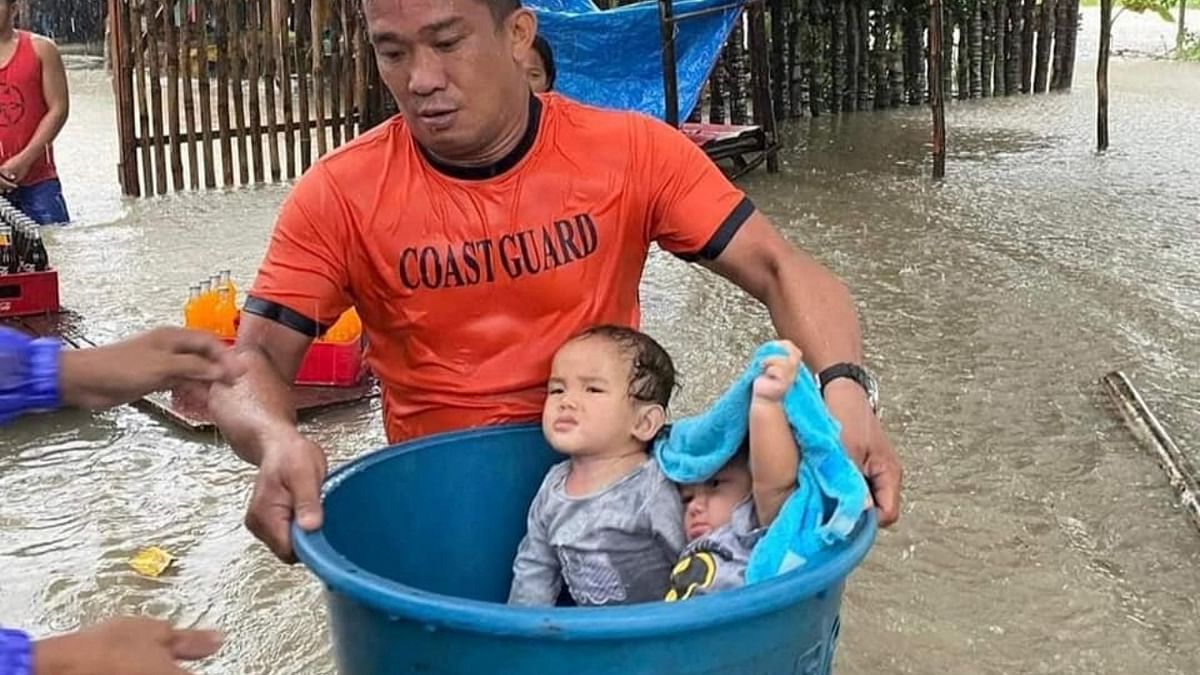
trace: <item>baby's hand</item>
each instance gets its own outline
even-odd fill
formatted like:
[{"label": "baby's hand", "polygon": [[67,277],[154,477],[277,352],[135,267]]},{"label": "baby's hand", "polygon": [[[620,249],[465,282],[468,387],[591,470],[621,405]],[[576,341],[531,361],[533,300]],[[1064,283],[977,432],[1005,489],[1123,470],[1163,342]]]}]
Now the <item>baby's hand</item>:
[{"label": "baby's hand", "polygon": [[795,344],[788,340],[781,340],[776,342],[787,351],[787,356],[775,356],[764,359],[763,364],[763,371],[755,380],[753,386],[753,392],[755,399],[777,402],[782,400],[783,396],[794,382],[801,362],[801,352]]}]

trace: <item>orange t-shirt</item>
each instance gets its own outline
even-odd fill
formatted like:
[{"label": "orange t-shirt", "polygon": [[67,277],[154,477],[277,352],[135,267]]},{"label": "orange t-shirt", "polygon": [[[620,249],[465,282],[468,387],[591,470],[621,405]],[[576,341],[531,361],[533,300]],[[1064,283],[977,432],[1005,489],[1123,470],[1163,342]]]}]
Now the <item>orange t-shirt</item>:
[{"label": "orange t-shirt", "polygon": [[367,360],[382,384],[387,437],[395,442],[436,432],[539,418],[551,356],[571,335],[596,324],[639,325],[639,282],[651,241],[685,259],[715,258],[755,209],[695,144],[667,125],[635,113],[597,109],[551,94],[530,98],[531,123],[518,148],[494,166],[465,169],[440,165],[418,146],[399,116],[320,159],[298,182],[285,202],[245,309],[310,335],[321,332],[352,304],[358,308],[369,344]]}]

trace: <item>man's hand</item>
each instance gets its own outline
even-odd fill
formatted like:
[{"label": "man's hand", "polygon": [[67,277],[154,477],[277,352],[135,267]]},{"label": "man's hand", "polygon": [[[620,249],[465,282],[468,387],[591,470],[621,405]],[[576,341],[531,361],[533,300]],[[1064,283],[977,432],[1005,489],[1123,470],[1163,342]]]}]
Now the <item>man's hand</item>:
[{"label": "man's hand", "polygon": [[167,389],[180,384],[196,382],[205,385],[215,382],[232,383],[245,369],[218,339],[207,333],[177,328],[158,328],[109,345],[93,348],[62,351],[59,379],[61,396],[65,404],[91,409],[102,409],[135,400],[150,392]]},{"label": "man's hand", "polygon": [[833,416],[841,423],[843,442],[848,453],[860,467],[870,487],[872,499],[879,511],[879,522],[884,528],[893,524],[899,519],[902,471],[898,456],[883,430],[861,386],[851,380],[843,378],[830,382],[825,389],[826,404]]},{"label": "man's hand", "polygon": [[293,428],[270,435],[270,440],[264,441],[260,466],[244,524],[258,538],[282,561],[290,564],[296,561],[290,534],[293,517],[304,531],[313,531],[321,526],[323,516],[320,498],[320,487],[327,471],[327,460],[321,448]]},{"label": "man's hand", "polygon": [[33,673],[37,675],[183,675],[187,672],[175,664],[181,660],[197,660],[215,653],[221,644],[221,634],[211,631],[174,629],[166,622],[142,618],[117,618],[78,632],[35,642]]},{"label": "man's hand", "polygon": [[12,157],[0,164],[0,186],[9,191],[16,188],[28,173],[32,165],[32,160],[25,159],[21,153]]}]

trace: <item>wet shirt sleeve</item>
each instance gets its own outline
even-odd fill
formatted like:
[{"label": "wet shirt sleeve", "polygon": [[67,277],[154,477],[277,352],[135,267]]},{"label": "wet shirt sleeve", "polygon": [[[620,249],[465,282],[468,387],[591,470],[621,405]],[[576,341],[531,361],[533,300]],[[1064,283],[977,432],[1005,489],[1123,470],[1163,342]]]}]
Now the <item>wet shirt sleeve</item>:
[{"label": "wet shirt sleeve", "polygon": [[665,548],[667,555],[672,559],[678,556],[686,545],[686,538],[683,526],[683,511],[682,502],[677,486],[666,478],[655,463],[652,468],[657,475],[655,481],[651,485],[646,507],[652,532]]},{"label": "wet shirt sleeve", "polygon": [[526,533],[520,542],[513,566],[513,579],[507,604],[530,606],[554,606],[561,591],[563,580],[558,557],[550,543],[544,511],[550,488],[548,479],[539,490],[528,512]]},{"label": "wet shirt sleeve", "polygon": [[632,171],[634,186],[646,199],[645,223],[648,239],[658,243],[661,248],[689,261],[716,259],[756,208],[749,198],[726,178],[712,160],[693,142],[677,130],[657,120],[638,116],[633,136]]},{"label": "wet shirt sleeve", "polygon": [[352,303],[349,293],[349,241],[353,215],[345,200],[322,165],[317,163],[295,186],[283,204],[264,259],[244,307],[244,311],[274,320],[305,334],[316,336],[329,327]]}]

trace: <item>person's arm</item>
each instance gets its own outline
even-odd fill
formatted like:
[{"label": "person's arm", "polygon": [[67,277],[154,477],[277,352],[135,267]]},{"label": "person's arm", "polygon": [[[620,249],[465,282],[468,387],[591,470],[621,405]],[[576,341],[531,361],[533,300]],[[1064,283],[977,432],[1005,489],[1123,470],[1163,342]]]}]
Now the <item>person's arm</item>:
[{"label": "person's arm", "polygon": [[221,643],[221,635],[215,631],[175,629],[167,622],[142,618],[119,618],[106,621],[96,626],[68,634],[35,641],[22,631],[0,629],[0,675],[110,675],[135,672],[145,675],[178,675],[183,672],[175,662],[202,659],[216,652]]},{"label": "person's arm", "polygon": [[284,562],[296,562],[289,533],[293,517],[308,532],[321,526],[322,518],[319,489],[327,469],[326,452],[299,433],[291,398],[291,384],[310,343],[352,305],[348,292],[348,211],[321,164],[317,164],[296,184],[281,210],[267,253],[243,308],[235,350],[247,373],[233,385],[212,387],[207,406],[217,426],[239,456],[259,469],[245,525]]},{"label": "person's arm", "polygon": [[[862,343],[856,312],[846,287],[826,269],[809,256],[788,244],[761,213],[755,211],[716,259],[703,264],[744,289],[767,307],[779,336],[793,340],[803,351],[806,361],[815,373],[839,362],[862,364]],[[826,405],[842,427],[842,440],[849,454],[861,467],[871,489],[882,526],[892,525],[899,517],[902,471],[898,456],[871,406],[866,391],[851,379],[841,378],[828,383],[823,392]]]},{"label": "person's arm", "polygon": [[164,390],[181,383],[193,383],[205,386],[215,382],[233,382],[242,370],[226,348],[213,336],[200,332],[177,328],[157,328],[108,345],[82,349],[64,349],[57,338],[32,338],[12,329],[0,329],[0,424],[28,412],[53,410],[65,406],[99,410],[135,400],[153,391]]},{"label": "person's arm", "polygon": [[47,110],[26,146],[6,161],[0,168],[8,173],[4,177],[14,183],[19,183],[25,176],[33,162],[45,152],[47,147],[51,145],[61,131],[69,116],[69,98],[68,85],[63,62],[58,49],[54,42],[41,36],[34,36],[32,40],[33,47],[41,63],[42,73],[42,87]]},{"label": "person's arm", "polygon": [[[634,135],[637,174],[647,178],[647,217],[650,238],[685,260],[695,261],[735,283],[766,306],[779,336],[794,341],[803,351],[805,360],[816,373],[837,362],[862,363],[863,348],[856,310],[846,286],[816,260],[790,245],[742,192],[730,183],[700,148],[678,132],[660,123],[649,123],[641,135]],[[898,520],[902,475],[899,460],[871,407],[865,391],[853,380],[839,377],[823,389],[826,405],[841,425],[843,441],[849,454],[859,463],[869,483],[883,526]]]},{"label": "person's arm", "polygon": [[665,480],[655,486],[646,506],[651,528],[657,541],[661,542],[672,558],[677,558],[688,544],[683,525],[683,504],[676,485]]},{"label": "person's arm", "polygon": [[297,433],[295,411],[292,403],[290,386],[313,339],[274,320],[243,312],[239,324],[238,336],[234,350],[246,374],[232,385],[212,386],[208,402],[214,421],[239,457],[256,466],[261,464],[264,452],[272,439]]},{"label": "person's arm", "polygon": [[540,490],[529,510],[527,518],[527,532],[520,542],[513,566],[513,578],[507,604],[525,606],[553,606],[561,591],[563,580],[558,557],[549,542],[545,526],[540,515],[543,494]]},{"label": "person's arm", "polygon": [[795,489],[801,450],[797,444],[782,404],[783,397],[795,380],[802,353],[789,341],[783,341],[788,357],[768,357],[763,364],[763,371],[755,380],[749,414],[749,463],[752,480],[752,495],[759,526],[770,527],[785,502]]}]

